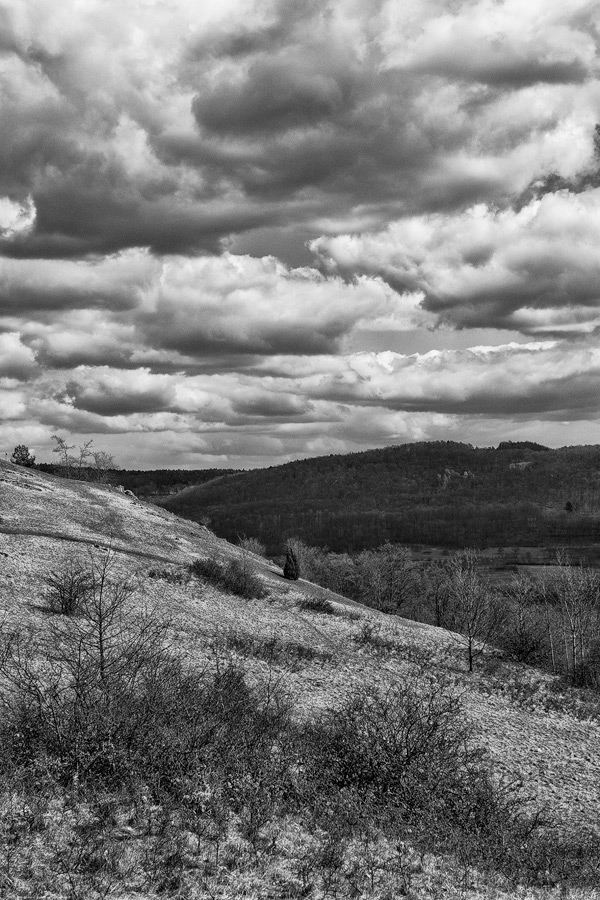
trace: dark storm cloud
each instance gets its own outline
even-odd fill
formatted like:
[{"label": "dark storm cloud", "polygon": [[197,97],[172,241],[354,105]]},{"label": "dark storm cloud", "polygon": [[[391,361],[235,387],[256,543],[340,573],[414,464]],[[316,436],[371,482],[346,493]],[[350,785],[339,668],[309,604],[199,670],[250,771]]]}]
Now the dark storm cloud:
[{"label": "dark storm cloud", "polygon": [[[361,207],[357,228],[379,227],[399,214],[426,209],[451,209],[484,199],[506,202],[515,178],[523,188],[548,165],[543,159],[526,163],[522,176],[508,168],[468,166],[468,157],[498,153],[498,133],[486,140],[487,123],[502,96],[531,83],[566,84],[580,81],[590,69],[590,54],[574,24],[554,38],[520,47],[518,30],[499,51],[482,31],[483,11],[474,7],[475,36],[464,32],[465,9],[438,10],[447,33],[440,46],[439,26],[411,56],[414,38],[401,18],[390,28],[386,4],[378,0],[360,6],[348,0],[300,4],[280,1],[266,5],[266,15],[236,15],[212,28],[187,28],[176,18],[175,35],[152,30],[152,16],[140,26],[132,12],[111,6],[101,20],[83,10],[81,28],[70,35],[67,14],[54,26],[51,21],[10,24],[0,140],[0,191],[18,201],[31,194],[38,216],[30,231],[3,237],[0,252],[17,257],[75,257],[144,245],[159,253],[217,253],[225,237],[279,224],[317,230],[319,219],[349,219]],[[514,145],[557,127],[555,115],[536,125],[509,123]],[[485,97],[461,84],[469,72],[497,89]],[[139,29],[148,26],[149,52],[139,52]],[[423,6],[423,24],[435,19],[435,12]],[[561,35],[567,49],[559,53],[555,46]],[[430,77],[435,70],[447,84]],[[466,162],[451,162],[463,153]],[[472,111],[476,96],[481,109]]]},{"label": "dark storm cloud", "polygon": [[347,332],[344,326],[334,324],[321,330],[310,324],[289,326],[281,326],[262,324],[258,327],[248,322],[246,333],[236,332],[230,327],[217,324],[212,327],[200,321],[196,324],[177,320],[169,316],[163,318],[159,315],[151,318],[151,323],[145,330],[146,339],[153,344],[194,356],[221,356],[227,366],[227,359],[238,354],[260,356],[291,353],[313,355],[336,352],[340,338]]},{"label": "dark storm cloud", "polygon": [[103,367],[93,372],[87,372],[87,377],[76,378],[66,382],[65,393],[75,409],[103,416],[126,416],[136,413],[151,413],[165,411],[174,405],[174,387],[164,376],[153,376],[141,369],[136,375],[126,374]]},{"label": "dark storm cloud", "polygon": [[217,133],[247,135],[263,132],[282,131],[312,126],[336,116],[349,101],[350,84],[344,85],[342,79],[316,70],[312,60],[303,58],[296,63],[287,59],[265,58],[252,65],[243,83],[239,86],[226,82],[218,86],[208,96],[196,96],[192,108],[199,125]]},{"label": "dark storm cloud", "polygon": [[234,412],[241,416],[250,417],[280,418],[284,421],[290,418],[304,416],[314,410],[314,404],[310,403],[306,398],[302,398],[288,394],[262,394],[257,396],[238,399],[234,398],[232,406]]},{"label": "dark storm cloud", "polygon": [[103,310],[114,313],[125,313],[134,309],[137,305],[144,286],[151,280],[158,266],[146,255],[130,256],[123,254],[98,260],[80,261],[39,259],[23,261],[0,258],[0,316],[16,315],[47,318],[51,315],[67,311],[86,310]]},{"label": "dark storm cloud", "polygon": [[[364,51],[340,34],[332,13],[335,4],[304,9],[301,18],[296,11],[289,21],[289,3],[277,5],[280,27],[271,30],[273,40],[267,48],[245,36],[253,49],[250,60],[242,66],[226,68],[220,77],[203,83],[193,102],[193,111],[199,126],[205,153],[222,136],[238,143],[234,152],[226,147],[220,163],[231,179],[253,198],[289,199],[313,188],[321,192],[320,202],[329,194],[332,210],[341,202],[335,196],[356,202],[379,203],[393,201],[412,204],[411,179],[431,165],[439,151],[452,148],[458,139],[441,127],[429,130],[410,109],[421,87],[407,74],[381,70],[382,55],[375,42],[366,42]],[[221,56],[225,55],[227,46],[221,46]]]},{"label": "dark storm cloud", "polygon": [[[0,284],[0,315],[21,315],[26,309],[29,313],[42,312],[54,312],[62,310],[97,308],[120,310],[131,309],[135,304],[135,299],[125,291],[102,289],[91,289],[52,285],[48,286],[17,283],[12,285],[3,280]],[[0,263],[0,273],[2,268]]]},{"label": "dark storm cloud", "polygon": [[560,61],[547,61],[536,59],[520,59],[501,58],[496,61],[479,63],[466,56],[460,60],[442,61],[432,64],[415,67],[417,71],[429,72],[442,77],[482,82],[491,86],[517,89],[540,83],[555,84],[576,84],[585,81],[591,74],[589,70],[580,60]]},{"label": "dark storm cloud", "polygon": [[262,224],[277,222],[284,212],[249,205],[243,209],[232,203],[225,202],[214,206],[189,203],[183,205],[176,199],[146,201],[138,195],[126,196],[129,192],[107,187],[101,180],[96,179],[98,185],[93,190],[82,182],[75,184],[62,183],[57,189],[36,194],[37,222],[32,232],[0,240],[0,253],[15,258],[80,258],[92,253],[110,254],[126,248],[147,247],[158,254],[207,252],[216,253],[220,249],[223,236],[234,230],[246,230]]}]

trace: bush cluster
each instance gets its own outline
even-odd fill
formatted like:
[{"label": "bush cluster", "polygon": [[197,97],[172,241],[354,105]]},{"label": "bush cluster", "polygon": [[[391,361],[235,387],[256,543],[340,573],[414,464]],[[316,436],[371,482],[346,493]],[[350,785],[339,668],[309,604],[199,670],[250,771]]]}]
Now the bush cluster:
[{"label": "bush cluster", "polygon": [[251,563],[245,556],[240,559],[233,559],[223,564],[214,558],[202,559],[198,558],[191,563],[189,568],[192,575],[225,591],[247,599],[257,599],[265,596],[266,592],[262,582],[253,570]]},{"label": "bush cluster", "polygon": [[45,578],[46,590],[46,601],[49,609],[54,612],[66,615],[73,615],[81,609],[89,595],[92,585],[92,576],[86,565],[79,559],[74,557],[66,560],[59,568],[50,570]]}]

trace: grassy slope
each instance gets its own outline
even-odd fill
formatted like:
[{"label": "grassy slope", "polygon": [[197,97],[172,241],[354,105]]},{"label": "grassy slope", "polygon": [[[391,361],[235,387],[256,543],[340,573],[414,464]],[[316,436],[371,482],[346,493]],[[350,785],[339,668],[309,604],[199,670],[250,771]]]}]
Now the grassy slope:
[{"label": "grassy slope", "polygon": [[[104,487],[70,482],[0,463],[0,615],[29,628],[44,628],[45,614],[41,607],[43,574],[70,553],[98,554],[111,543],[120,570],[138,579],[138,602],[158,604],[172,614],[178,643],[199,662],[231,633],[291,640],[322,652],[295,667],[275,669],[276,674],[296,701],[300,715],[336,702],[354,684],[400,678],[415,662],[438,668],[465,690],[465,706],[482,742],[494,757],[499,772],[523,778],[527,792],[546,803],[556,823],[582,822],[596,827],[600,802],[600,720],[585,717],[595,709],[569,690],[560,698],[552,690],[552,679],[530,669],[497,662],[490,653],[472,678],[464,674],[464,655],[459,639],[442,630],[378,613],[331,595],[339,615],[331,616],[299,610],[297,603],[303,597],[324,591],[306,583],[288,584],[267,562],[254,561],[269,591],[265,600],[242,601],[194,581],[178,584],[164,577],[149,577],[149,570],[160,568],[175,572],[195,556],[216,556],[224,560],[240,554],[240,550],[214,537],[207,529]],[[360,640],[365,624],[372,623],[387,646],[382,650]],[[266,672],[267,664],[259,659],[248,660],[257,677]]]}]

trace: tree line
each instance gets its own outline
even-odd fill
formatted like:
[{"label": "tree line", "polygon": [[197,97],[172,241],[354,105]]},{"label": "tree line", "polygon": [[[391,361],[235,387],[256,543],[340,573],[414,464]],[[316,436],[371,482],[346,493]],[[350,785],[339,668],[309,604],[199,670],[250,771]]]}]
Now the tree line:
[{"label": "tree line", "polygon": [[174,469],[132,470],[123,469],[117,464],[113,455],[104,451],[98,451],[92,446],[93,439],[76,448],[76,444],[69,445],[66,439],[55,434],[51,439],[56,443],[52,452],[59,455],[56,463],[36,463],[36,458],[28,446],[22,444],[15,447],[11,456],[12,463],[28,468],[36,468],[43,472],[63,477],[120,484],[127,490],[134,492],[136,496],[152,498],[177,493],[193,485],[197,485],[225,475],[235,474],[233,469],[213,469],[191,470]]}]

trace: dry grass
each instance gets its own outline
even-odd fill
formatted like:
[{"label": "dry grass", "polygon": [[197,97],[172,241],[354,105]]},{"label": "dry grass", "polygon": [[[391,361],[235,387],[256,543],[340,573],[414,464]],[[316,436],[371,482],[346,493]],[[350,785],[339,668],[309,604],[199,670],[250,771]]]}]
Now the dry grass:
[{"label": "dry grass", "polygon": [[[585,719],[581,703],[565,688],[563,705],[547,702],[550,678],[522,665],[503,664],[492,674],[484,666],[470,678],[464,670],[464,650],[459,639],[443,630],[375,612],[301,581],[290,586],[267,561],[251,557],[268,593],[263,599],[241,600],[182,574],[193,558],[213,556],[222,561],[242,557],[243,550],[218,539],[205,528],[102,486],[66,481],[0,462],[0,617],[23,630],[44,628],[43,575],[66,557],[101,556],[110,545],[115,554],[117,572],[136,581],[139,606],[157,606],[172,619],[173,640],[197,663],[217,653],[244,656],[246,668],[258,678],[274,672],[294,700],[299,715],[307,715],[341,701],[353,686],[400,680],[416,668],[437,669],[464,691],[464,705],[481,741],[494,759],[499,774],[522,778],[526,792],[546,805],[548,816],[560,825],[575,823],[596,827],[600,810],[600,721],[596,718]],[[421,858],[411,880],[413,897],[559,898],[559,892],[546,887],[519,893],[481,879],[476,873],[453,872],[450,862],[429,856]],[[235,874],[213,873],[205,897],[278,897],[276,872],[264,872],[244,847],[231,848],[241,858]],[[247,652],[226,635],[240,634],[257,646],[273,643],[301,646],[314,650],[292,665],[285,653],[271,656]],[[324,615],[302,607],[317,594],[332,603],[337,615]],[[295,833],[292,822],[279,839],[280,846],[308,839]],[[589,890],[560,896],[589,899],[600,895]],[[286,868],[284,849],[277,865]],[[365,634],[377,635],[379,642],[365,639]],[[363,896],[387,896],[374,890]],[[271,893],[262,892],[268,881]]]}]

